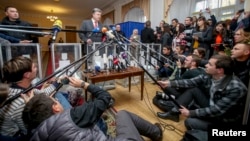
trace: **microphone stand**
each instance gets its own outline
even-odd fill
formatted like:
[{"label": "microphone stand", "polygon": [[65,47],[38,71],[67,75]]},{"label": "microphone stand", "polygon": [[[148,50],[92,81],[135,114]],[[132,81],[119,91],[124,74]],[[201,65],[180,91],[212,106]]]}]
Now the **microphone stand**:
[{"label": "microphone stand", "polygon": [[[0,29],[9,28],[10,28],[16,31],[16,29],[24,29],[31,30],[29,29],[34,30],[53,30],[53,28],[49,28],[37,27],[21,26],[13,25],[0,25]],[[92,32],[94,31],[85,31],[79,30],[65,29],[61,29],[60,32],[74,32],[85,33]],[[101,32],[94,32],[96,33],[103,33]],[[4,31],[6,31],[5,29]]]},{"label": "microphone stand", "polygon": [[122,45],[118,43],[118,45],[124,49],[127,53],[128,55],[129,53],[130,58],[131,56],[133,60],[137,63],[139,67],[143,69],[143,71],[147,73],[147,74],[154,82],[156,84],[161,88],[164,93],[168,95],[169,99],[179,108],[181,108],[180,104],[178,104],[178,102],[174,99],[173,99],[171,95],[166,92],[166,91],[157,81],[148,71],[148,70],[144,68],[142,64],[136,60],[134,56],[129,52],[125,50],[125,49]]},{"label": "microphone stand", "polygon": [[[6,105],[10,103],[17,98],[22,94],[24,94],[35,88],[39,86],[56,75],[58,74],[62,75],[63,73],[67,71],[72,67],[82,61],[83,62],[87,61],[85,60],[87,59],[97,51],[106,46],[106,44],[100,44],[102,45],[99,46],[94,50],[88,54],[79,59],[64,67],[58,70],[52,74],[46,77],[38,82],[33,86],[31,86],[24,90],[12,97],[8,99],[2,104],[0,108],[1,108]],[[77,71],[80,67],[81,66],[78,66],[79,68],[78,68],[74,71],[73,72]],[[111,43],[107,44],[108,45],[109,45],[113,42],[109,42]],[[73,73],[72,74],[73,76]]]},{"label": "microphone stand", "polygon": [[152,66],[155,68],[157,67],[152,63],[152,62],[147,60],[144,56],[140,56],[142,57]]},{"label": "microphone stand", "polygon": [[43,35],[50,35],[53,34],[49,32],[45,32],[33,31],[26,30],[16,29],[4,28],[0,28],[0,31],[9,31],[16,32],[29,33]]}]

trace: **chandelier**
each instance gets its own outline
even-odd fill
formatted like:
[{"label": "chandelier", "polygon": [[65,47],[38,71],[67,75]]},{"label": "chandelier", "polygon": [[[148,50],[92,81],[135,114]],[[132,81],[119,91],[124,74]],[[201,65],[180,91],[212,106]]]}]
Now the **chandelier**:
[{"label": "chandelier", "polygon": [[[48,19],[53,22],[54,21],[58,19],[58,17],[53,15],[52,15],[48,15],[47,18]],[[51,13],[53,14],[53,10],[51,10]]]}]

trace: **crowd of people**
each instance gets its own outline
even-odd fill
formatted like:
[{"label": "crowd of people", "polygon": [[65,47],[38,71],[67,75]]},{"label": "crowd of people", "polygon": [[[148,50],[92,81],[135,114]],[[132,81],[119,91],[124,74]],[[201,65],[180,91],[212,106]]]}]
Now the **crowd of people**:
[{"label": "crowd of people", "polygon": [[[158,94],[152,102],[165,112],[158,112],[157,116],[163,119],[169,119],[179,123],[179,116],[182,115],[186,117],[185,124],[187,130],[198,130],[207,131],[209,126],[229,124],[242,124],[247,93],[247,88],[249,84],[250,57],[250,10],[245,9],[244,14],[244,19],[237,23],[238,18],[241,13],[237,12],[232,20],[217,21],[215,16],[211,12],[209,8],[205,9],[212,19],[207,19],[201,15],[197,19],[194,17],[186,17],[185,23],[180,23],[177,18],[173,19],[171,25],[162,20],[156,29],[151,28],[151,21],[145,21],[145,28],[140,32],[136,29],[134,29],[130,39],[132,47],[134,49],[138,46],[134,40],[139,40],[143,43],[160,43],[162,46],[161,57],[160,61],[155,68],[158,72],[160,79],[157,83],[164,88],[164,93]],[[56,92],[53,96],[51,95],[62,82],[54,78],[49,80],[50,85],[43,89],[35,88],[26,94],[22,94],[7,105],[2,105],[2,102],[18,95],[24,90],[32,86],[32,80],[37,76],[37,64],[28,58],[19,56],[5,62],[1,70],[4,77],[2,80],[9,84],[8,92],[1,93],[0,98],[0,140],[87,140],[144,140],[140,135],[146,136],[155,141],[162,141],[163,131],[159,123],[152,124],[137,115],[127,111],[118,111],[116,118],[116,137],[114,138],[105,134],[98,124],[104,111],[109,107],[111,96],[108,92],[96,86],[82,80],[71,77],[67,77],[71,86],[84,89],[88,91],[93,95],[94,99],[79,106],[72,106],[61,91]],[[37,38],[24,33],[13,34],[13,32],[2,32],[0,35],[0,43],[25,43],[34,42]],[[102,29],[103,25],[100,21],[102,10],[98,8],[94,8],[92,12],[92,18],[88,20],[83,21],[80,29],[84,31],[92,31],[95,29]],[[95,42],[99,42],[105,40],[104,34],[98,32],[94,33],[91,32],[87,33],[79,33],[80,38],[84,44],[84,54],[92,50],[91,45]],[[6,16],[0,24],[11,25],[32,26],[27,22],[20,20],[18,12],[15,7],[7,7],[5,10]],[[117,36],[124,36],[118,23],[115,27]],[[181,105],[181,109],[177,107],[169,97],[170,95]],[[100,50],[98,54],[103,55],[105,50]]]},{"label": "crowd of people", "polygon": [[[157,70],[160,78],[158,82],[164,89],[160,92],[158,91],[153,99],[153,103],[164,112],[158,112],[157,115],[160,118],[179,122],[179,115],[186,117],[185,124],[187,131],[197,130],[207,132],[209,127],[213,127],[227,125],[240,125],[249,123],[249,115],[246,122],[244,115],[248,114],[244,109],[248,106],[246,102],[249,83],[250,57],[250,9],[245,9],[244,13],[237,11],[232,20],[217,21],[215,16],[211,14],[211,10],[207,7],[206,12],[210,15],[211,19],[206,19],[201,12],[196,22],[193,17],[186,17],[184,24],[179,22],[176,18],[172,20],[172,24],[170,25],[162,20],[157,30],[153,30],[149,25],[150,21],[146,21],[144,30],[141,33],[141,40],[146,43],[161,43],[162,47],[161,58],[162,62],[158,63]],[[245,14],[243,19],[237,23],[238,18],[241,14]],[[174,104],[172,97],[181,107],[181,108]],[[174,66],[170,62],[177,62]]]}]

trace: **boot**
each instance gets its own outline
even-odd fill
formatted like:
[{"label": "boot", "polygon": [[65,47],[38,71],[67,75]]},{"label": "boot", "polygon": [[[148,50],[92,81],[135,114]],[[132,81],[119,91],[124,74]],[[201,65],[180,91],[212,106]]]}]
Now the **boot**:
[{"label": "boot", "polygon": [[163,131],[162,127],[160,123],[155,123],[154,125],[158,127],[160,132],[160,133],[155,136],[153,136],[155,137],[150,140],[157,141],[162,141],[163,135]]},{"label": "boot", "polygon": [[177,122],[179,122],[179,116],[180,112],[175,109],[177,108],[173,108],[171,111],[163,113],[159,112],[157,112],[157,116],[163,119],[167,119]]},{"label": "boot", "polygon": [[160,98],[158,98],[155,96],[152,101],[153,101],[153,104],[162,110],[168,112],[166,111],[171,111],[171,110],[174,106],[173,102],[172,101],[168,101]]}]

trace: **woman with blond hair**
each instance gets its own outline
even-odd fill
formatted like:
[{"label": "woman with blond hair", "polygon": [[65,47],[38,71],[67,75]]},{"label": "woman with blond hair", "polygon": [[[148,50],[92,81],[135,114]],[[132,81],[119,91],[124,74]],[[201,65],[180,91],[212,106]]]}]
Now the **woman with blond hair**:
[{"label": "woman with blond hair", "polygon": [[130,37],[131,46],[130,51],[131,49],[131,54],[135,57],[136,57],[136,53],[138,49],[137,47],[138,45],[137,41],[140,41],[140,35],[138,35],[138,29],[133,29],[132,35]]},{"label": "woman with blond hair", "polygon": [[234,36],[234,40],[235,44],[242,42],[240,43],[242,43],[246,42],[250,40],[250,32],[249,31],[245,31],[243,28],[239,28],[235,33]]}]

